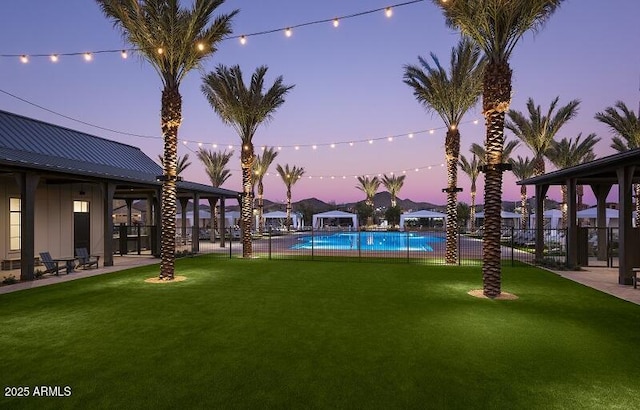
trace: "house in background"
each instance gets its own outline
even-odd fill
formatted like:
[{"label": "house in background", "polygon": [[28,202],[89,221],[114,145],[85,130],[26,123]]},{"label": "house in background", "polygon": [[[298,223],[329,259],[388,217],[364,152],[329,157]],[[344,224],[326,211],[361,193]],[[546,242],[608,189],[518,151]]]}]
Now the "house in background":
[{"label": "house in background", "polygon": [[[84,247],[92,254],[100,255],[106,266],[113,265],[114,243],[114,200],[123,200],[131,212],[131,204],[142,199],[146,204],[147,223],[150,227],[152,247],[156,256],[159,252],[160,226],[160,200],[162,184],[157,178],[163,174],[162,168],[138,148],[0,110],[0,260],[4,269],[20,268],[22,281],[32,279],[39,252],[49,251],[53,257],[73,257],[75,248]],[[179,199],[189,198],[197,205],[201,200],[218,201],[223,205],[226,198],[238,199],[238,192],[180,180],[177,189]],[[198,241],[191,246],[198,252]],[[198,215],[198,204],[193,211]]]}]

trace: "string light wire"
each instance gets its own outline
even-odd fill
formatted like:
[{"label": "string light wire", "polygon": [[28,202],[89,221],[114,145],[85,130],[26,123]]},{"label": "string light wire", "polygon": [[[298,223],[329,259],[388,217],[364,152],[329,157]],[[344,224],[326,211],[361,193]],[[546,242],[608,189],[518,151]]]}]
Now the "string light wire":
[{"label": "string light wire", "polygon": [[[335,27],[339,26],[335,23],[343,20],[355,18],[375,13],[383,12],[389,17],[389,11],[393,9],[418,3],[424,2],[426,0],[412,0],[387,6],[346,15],[342,16],[310,21],[294,25],[254,32],[253,33],[236,35],[225,37],[222,41],[235,39],[239,39],[241,44],[245,44],[248,37],[252,37],[284,32],[288,35],[289,37],[294,29],[308,26],[328,23],[332,23]],[[85,56],[90,55],[120,53],[123,59],[127,58],[128,52],[137,51],[143,51],[139,48],[121,48],[117,49],[113,49],[90,51],[59,53],[38,53],[30,54],[26,53],[14,54],[0,54],[0,58],[14,58],[18,57],[24,63],[28,63],[30,58],[35,57],[45,57],[51,59],[54,55],[58,58],[64,56]]]}]

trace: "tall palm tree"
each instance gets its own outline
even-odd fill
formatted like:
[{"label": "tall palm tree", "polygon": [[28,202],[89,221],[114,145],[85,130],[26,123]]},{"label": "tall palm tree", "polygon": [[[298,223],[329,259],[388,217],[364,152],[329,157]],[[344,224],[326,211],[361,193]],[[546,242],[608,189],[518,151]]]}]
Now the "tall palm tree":
[{"label": "tall palm tree", "polygon": [[[183,171],[187,168],[192,164],[189,160],[189,154],[185,154],[184,156],[178,156],[176,168],[176,175],[181,175]],[[160,163],[160,164],[164,164],[164,156],[162,155],[158,155],[158,159]]]},{"label": "tall palm tree", "polygon": [[445,156],[447,167],[447,186],[443,191],[447,193],[446,220],[446,246],[445,261],[449,264],[457,264],[457,236],[458,232],[457,219],[457,174],[460,146],[459,124],[466,112],[476,105],[482,91],[482,77],[484,69],[484,61],[481,57],[480,49],[469,38],[463,38],[451,52],[449,71],[442,67],[437,57],[432,53],[433,66],[425,58],[419,57],[420,66],[405,65],[404,82],[412,88],[415,98],[429,111],[436,112],[444,122],[447,128],[445,140]]},{"label": "tall palm tree", "polygon": [[500,246],[501,224],[502,178],[503,166],[502,152],[504,141],[504,120],[510,104],[512,91],[512,71],[509,64],[510,57],[517,43],[526,32],[540,28],[543,24],[556,10],[563,0],[512,0],[507,2],[503,0],[458,0],[452,1],[432,0],[435,4],[443,10],[447,24],[473,39],[483,51],[488,61],[485,70],[483,82],[483,113],[485,117],[487,162],[485,166],[485,218],[483,244],[483,294],[491,299],[501,294],[501,253]]},{"label": "tall palm tree", "polygon": [[258,230],[261,235],[264,231],[264,222],[263,218],[264,208],[264,190],[263,179],[269,168],[279,153],[272,147],[265,147],[262,155],[257,155],[255,160],[253,169],[254,179],[257,183],[258,189],[257,201],[258,219]]},{"label": "tall palm tree", "polygon": [[[532,177],[534,172],[533,161],[528,157],[522,158],[519,154],[516,159],[511,159],[512,167],[512,171],[517,180],[523,180]],[[527,186],[522,184],[520,189],[521,201],[521,207],[522,211],[521,226],[521,230],[527,229],[528,225],[528,215],[529,215],[527,203]]]},{"label": "tall palm tree", "polygon": [[195,0],[190,9],[180,7],[177,0],[96,0],[104,15],[113,21],[115,27],[120,29],[126,42],[133,45],[144,60],[151,64],[159,75],[163,85],[161,105],[161,127],[164,139],[164,175],[162,189],[162,232],[160,278],[166,280],[173,280],[175,268],[175,255],[177,180],[177,151],[178,131],[182,118],[182,99],[179,89],[181,82],[190,71],[201,66],[202,61],[217,51],[217,44],[231,33],[231,20],[237,14],[237,10],[219,16],[212,20],[213,14],[218,7],[223,4],[225,0]]},{"label": "tall palm tree", "polygon": [[[503,152],[502,156],[504,162],[511,162],[511,155],[515,149],[519,146],[520,142],[515,140],[506,141],[506,138],[505,143],[503,147]],[[479,165],[486,165],[486,152],[485,148],[480,145],[476,143],[472,143],[469,151],[478,157]]]},{"label": "tall palm tree", "polygon": [[277,171],[281,177],[287,189],[286,221],[285,224],[287,226],[287,230],[290,231],[292,222],[291,218],[292,206],[291,199],[292,201],[292,186],[303,176],[305,172],[304,168],[293,166],[291,169],[287,163],[284,168],[279,164],[278,164],[276,168]]},{"label": "tall palm tree", "polygon": [[470,207],[470,231],[474,233],[476,229],[475,222],[476,206],[475,208],[476,188],[476,182],[479,175],[479,168],[480,164],[476,155],[474,153],[470,162],[464,155],[460,155],[459,165],[462,171],[469,177],[471,182],[470,191],[471,202]]},{"label": "tall palm tree", "polygon": [[381,180],[382,185],[387,189],[391,196],[391,207],[394,208],[397,206],[397,195],[403,186],[406,175],[400,175],[398,176],[394,175],[388,176],[384,174]]},{"label": "tall palm tree", "polygon": [[555,136],[566,123],[577,115],[580,100],[572,100],[567,105],[560,107],[554,114],[559,97],[556,97],[551,103],[546,115],[542,115],[540,105],[536,106],[533,99],[529,98],[527,102],[528,118],[521,112],[514,110],[508,111],[508,118],[505,127],[513,132],[515,136],[531,149],[533,156],[534,177],[545,173],[545,156],[548,150],[551,146]]},{"label": "tall palm tree", "polygon": [[213,109],[224,122],[234,128],[240,137],[242,142],[241,156],[242,186],[241,209],[243,257],[248,258],[252,256],[251,228],[253,197],[252,185],[253,176],[252,171],[255,158],[254,151],[253,138],[259,126],[264,122],[271,120],[275,112],[285,101],[285,97],[294,85],[284,85],[282,76],[277,77],[269,89],[265,91],[265,76],[269,67],[263,66],[258,67],[251,77],[250,84],[245,85],[240,67],[236,65],[229,68],[223,65],[218,65],[216,69],[203,77],[202,90]]},{"label": "tall palm tree", "polygon": [[[611,146],[615,151],[622,152],[631,149],[640,148],[640,109],[638,116],[621,101],[617,101],[614,107],[608,107],[602,112],[596,113],[595,119],[609,126],[610,130],[614,135]],[[640,184],[634,184],[635,197],[636,223],[636,227],[640,226]]]},{"label": "tall palm tree", "polygon": [[[227,152],[226,150],[219,152],[200,148],[197,153],[198,158],[202,163],[213,187],[219,187],[223,185],[231,175],[231,171],[226,167],[234,153],[233,151]],[[219,210],[217,204],[217,197],[213,201],[213,209],[211,209],[212,219],[212,239],[215,239],[215,233],[218,229],[218,214]]]},{"label": "tall palm tree", "polygon": [[376,176],[371,178],[367,176],[359,176],[357,177],[359,184],[356,188],[364,192],[366,196],[365,203],[368,206],[373,207],[374,205],[373,199],[378,190],[381,183],[380,179]]},{"label": "tall palm tree", "polygon": [[[580,141],[582,134],[580,133],[575,140],[564,138],[559,141],[553,140],[549,148],[546,153],[547,159],[559,169],[570,167],[594,160],[596,156],[593,150],[595,144],[601,140],[594,133],[590,134],[582,141]],[[567,225],[567,186],[562,184],[561,189],[563,207],[562,208],[562,215],[561,224],[564,229]]]}]

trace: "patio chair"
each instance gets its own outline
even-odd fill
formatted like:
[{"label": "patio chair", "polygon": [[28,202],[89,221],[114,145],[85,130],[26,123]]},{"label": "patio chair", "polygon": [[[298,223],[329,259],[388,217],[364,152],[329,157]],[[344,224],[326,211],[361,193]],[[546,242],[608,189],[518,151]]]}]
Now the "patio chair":
[{"label": "patio chair", "polygon": [[75,250],[78,261],[78,267],[82,267],[84,269],[91,268],[92,266],[99,267],[99,261],[100,255],[89,255],[87,248],[76,248]]},{"label": "patio chair", "polygon": [[44,273],[54,273],[58,276],[60,269],[63,267],[59,265],[59,261],[54,261],[49,252],[48,251],[46,252],[40,252],[40,259],[41,261],[44,265],[46,269]]}]

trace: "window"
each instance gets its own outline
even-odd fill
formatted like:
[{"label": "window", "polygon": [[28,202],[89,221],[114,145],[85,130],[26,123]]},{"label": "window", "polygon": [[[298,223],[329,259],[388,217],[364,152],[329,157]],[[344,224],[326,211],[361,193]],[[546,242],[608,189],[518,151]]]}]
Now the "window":
[{"label": "window", "polygon": [[10,250],[21,250],[21,202],[20,198],[10,198],[10,203],[9,238]]},{"label": "window", "polygon": [[74,201],[74,213],[88,213],[89,211],[89,202],[87,201]]}]

